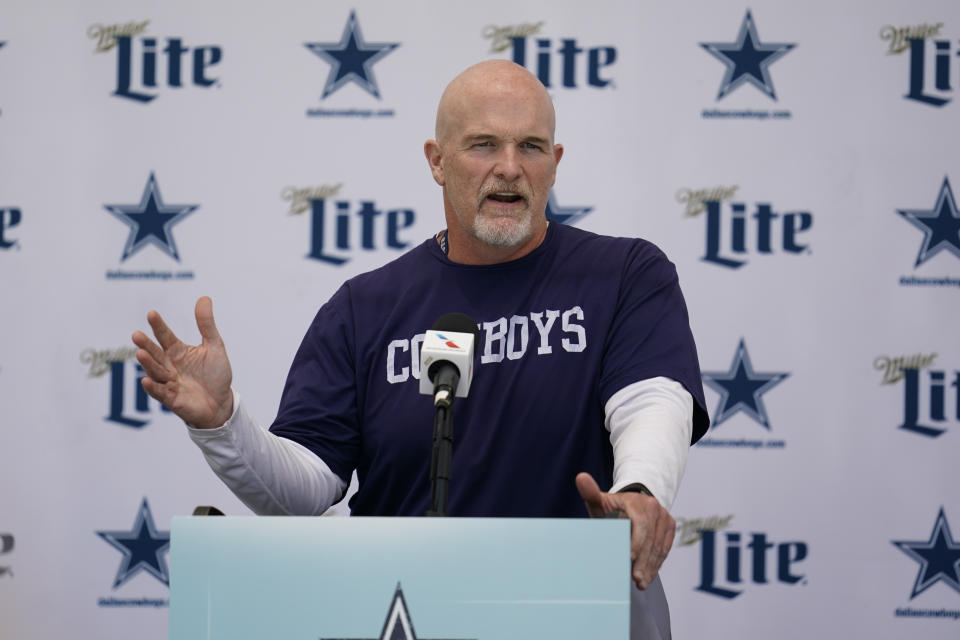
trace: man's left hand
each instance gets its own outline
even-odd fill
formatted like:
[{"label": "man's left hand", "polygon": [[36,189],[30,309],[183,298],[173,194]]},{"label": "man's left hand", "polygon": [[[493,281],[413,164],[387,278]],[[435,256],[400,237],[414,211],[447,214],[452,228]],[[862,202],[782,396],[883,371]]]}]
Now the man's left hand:
[{"label": "man's left hand", "polygon": [[576,476],[576,485],[586,505],[590,517],[608,517],[612,516],[629,518],[631,522],[631,548],[632,576],[639,589],[645,589],[653,580],[671,548],[675,533],[675,521],[669,513],[654,497],[635,492],[611,493],[602,492],[591,474],[583,472]]}]

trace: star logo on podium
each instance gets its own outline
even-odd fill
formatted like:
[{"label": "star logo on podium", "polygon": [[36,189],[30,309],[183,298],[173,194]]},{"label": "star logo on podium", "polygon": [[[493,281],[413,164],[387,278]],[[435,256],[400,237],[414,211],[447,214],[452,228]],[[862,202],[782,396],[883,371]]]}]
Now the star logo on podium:
[{"label": "star logo on podium", "polygon": [[960,542],[953,539],[943,508],[941,507],[929,539],[925,541],[892,541],[895,546],[919,563],[920,567],[910,596],[911,600],[940,581],[960,593]]},{"label": "star logo on podium", "polygon": [[566,207],[561,207],[558,203],[556,197],[555,192],[551,189],[545,211],[547,220],[561,224],[573,225],[593,210],[593,207],[584,206],[576,207],[572,206]]},{"label": "star logo on podium", "polygon": [[180,260],[172,233],[172,227],[197,209],[199,205],[168,205],[163,202],[155,175],[151,172],[142,195],[140,203],[135,205],[103,205],[106,210],[130,227],[130,232],[122,255],[121,263],[148,244],[155,246],[178,262]]},{"label": "star logo on podium", "polygon": [[325,98],[351,81],[376,98],[381,99],[373,70],[373,65],[397,47],[400,43],[370,43],[365,41],[354,11],[352,10],[345,26],[339,42],[333,43],[304,43],[309,50],[330,63],[331,67],[320,99]]},{"label": "star logo on podium", "polygon": [[413,627],[401,588],[399,583],[398,583],[393,600],[384,623],[384,625],[378,640],[417,640]]},{"label": "star logo on podium", "polygon": [[797,45],[786,43],[761,43],[750,11],[748,9],[741,25],[736,41],[729,43],[700,43],[700,46],[726,65],[726,71],[718,93],[717,100],[721,99],[745,83],[751,84],[776,102],[776,96],[768,67]]},{"label": "star logo on podium", "polygon": [[950,252],[956,257],[960,258],[960,214],[947,177],[945,177],[933,208],[929,210],[896,210],[906,220],[923,232],[924,238],[914,266],[916,268],[943,250]]},{"label": "star logo on podium", "polygon": [[741,338],[735,355],[729,370],[725,372],[703,372],[702,377],[707,384],[719,393],[721,397],[712,420],[714,428],[738,413],[743,412],[767,429],[770,430],[769,419],[761,396],[788,377],[789,373],[765,373],[755,372],[744,340]]},{"label": "star logo on podium", "polygon": [[157,531],[146,498],[144,498],[131,530],[105,531],[96,531],[97,535],[121,552],[123,556],[112,589],[116,589],[142,571],[147,572],[165,585],[169,586],[169,573],[165,558],[170,542],[170,531]]},{"label": "star logo on podium", "polygon": [[[363,639],[356,640],[418,640],[414,630],[413,624],[402,591],[401,585],[398,583],[380,634],[377,638]],[[325,637],[320,640],[333,640]]]}]

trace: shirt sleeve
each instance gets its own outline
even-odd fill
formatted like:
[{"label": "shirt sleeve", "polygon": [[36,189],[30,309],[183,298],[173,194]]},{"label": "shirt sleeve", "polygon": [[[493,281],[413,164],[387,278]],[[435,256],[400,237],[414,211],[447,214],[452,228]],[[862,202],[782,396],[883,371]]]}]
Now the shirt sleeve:
[{"label": "shirt sleeve", "polygon": [[357,465],[361,449],[359,385],[356,361],[349,288],[345,285],[339,289],[319,311],[305,335],[291,366],[283,392],[277,416],[270,428],[270,432],[299,443],[322,459],[337,476],[348,484]]},{"label": "shirt sleeve", "polygon": [[662,377],[658,377],[633,383],[615,393],[605,405],[605,425],[609,433],[614,456],[613,484],[610,491],[615,492],[632,483],[639,482],[644,484],[667,510],[671,509],[685,469],[693,425],[693,398],[678,382]]},{"label": "shirt sleeve", "polygon": [[686,306],[675,267],[657,247],[639,240],[632,248],[626,260],[611,325],[608,330],[604,350],[603,372],[599,383],[602,402],[606,405],[617,392],[638,381],[659,377],[677,381],[693,399],[690,443],[696,442],[706,430],[710,422],[705,407],[700,369]]},{"label": "shirt sleeve", "polygon": [[243,503],[258,515],[320,515],[343,496],[346,485],[320,458],[303,446],[291,440],[274,435],[257,425],[249,415],[236,392],[234,392],[234,413],[223,426],[213,429],[188,428],[191,439],[197,444],[212,469]]}]

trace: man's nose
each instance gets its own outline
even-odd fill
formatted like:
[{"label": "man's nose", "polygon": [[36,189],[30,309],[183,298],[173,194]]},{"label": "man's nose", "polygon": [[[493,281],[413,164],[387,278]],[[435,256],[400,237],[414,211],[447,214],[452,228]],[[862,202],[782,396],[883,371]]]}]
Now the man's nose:
[{"label": "man's nose", "polygon": [[502,180],[511,182],[516,180],[522,175],[522,167],[518,150],[511,145],[506,145],[498,155],[496,164],[494,168],[494,174]]}]

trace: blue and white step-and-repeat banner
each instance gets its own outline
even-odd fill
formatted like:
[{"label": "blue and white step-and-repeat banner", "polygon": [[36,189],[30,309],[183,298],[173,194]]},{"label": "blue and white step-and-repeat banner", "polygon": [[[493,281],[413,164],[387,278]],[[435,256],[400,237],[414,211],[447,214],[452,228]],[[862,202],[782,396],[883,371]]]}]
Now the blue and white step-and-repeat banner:
[{"label": "blue and white step-and-repeat banner", "polygon": [[[606,234],[644,237],[660,245],[677,265],[696,336],[712,428],[692,454],[674,513],[678,523],[677,542],[663,569],[676,636],[954,638],[960,635],[960,341],[960,131],[960,5],[942,0],[772,2],[407,2],[35,2],[6,0],[0,12],[0,637],[165,638],[167,631],[170,519],[211,503],[234,515],[249,513],[213,476],[178,420],[142,392],[130,337],[154,307],[188,341],[196,341],[193,301],[209,294],[235,370],[235,386],[260,422],[272,420],[291,358],[315,311],[346,278],[381,265],[443,228],[441,201],[421,153],[441,90],[458,71],[484,58],[513,58],[548,86],[558,112],[558,140],[567,147],[550,203],[551,220]],[[397,586],[392,583],[370,597],[388,603]],[[431,606],[406,592],[410,609]]]}]

